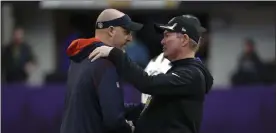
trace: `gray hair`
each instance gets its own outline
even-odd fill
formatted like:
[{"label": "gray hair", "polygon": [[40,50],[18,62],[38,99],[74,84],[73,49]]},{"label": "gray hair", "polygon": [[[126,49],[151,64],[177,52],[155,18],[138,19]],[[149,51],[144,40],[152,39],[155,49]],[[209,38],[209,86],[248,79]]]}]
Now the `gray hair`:
[{"label": "gray hair", "polygon": [[192,50],[196,52],[197,50],[198,52],[199,46],[201,44],[199,44],[193,40],[191,39],[189,39],[189,46]]},{"label": "gray hair", "polygon": [[[195,41],[191,39],[189,39],[189,46],[192,50],[196,52],[197,50],[198,52],[199,46],[201,44],[198,44],[202,41],[199,41],[198,43]],[[177,35],[177,38],[180,38],[184,35],[180,33],[179,33],[175,34]],[[203,39],[201,38],[201,36],[199,40]]]}]

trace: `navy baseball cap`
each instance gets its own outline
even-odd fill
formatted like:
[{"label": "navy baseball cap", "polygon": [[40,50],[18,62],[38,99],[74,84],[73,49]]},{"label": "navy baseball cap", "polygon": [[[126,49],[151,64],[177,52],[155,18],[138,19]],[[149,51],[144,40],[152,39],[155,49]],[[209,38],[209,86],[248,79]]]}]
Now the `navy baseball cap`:
[{"label": "navy baseball cap", "polygon": [[143,26],[144,25],[136,22],[133,22],[129,16],[127,15],[125,15],[119,18],[107,21],[96,22],[96,29],[103,29],[107,28],[111,26],[119,26],[124,28],[130,31],[138,31],[142,29]]},{"label": "navy baseball cap", "polygon": [[205,28],[201,26],[200,21],[195,17],[191,15],[181,15],[183,16],[178,16],[171,19],[168,23],[169,24],[156,24],[154,25],[155,29],[158,33],[162,33],[166,30],[170,32],[178,32],[183,34],[187,34],[191,39],[197,42],[199,41],[201,33],[205,32],[206,30]]}]

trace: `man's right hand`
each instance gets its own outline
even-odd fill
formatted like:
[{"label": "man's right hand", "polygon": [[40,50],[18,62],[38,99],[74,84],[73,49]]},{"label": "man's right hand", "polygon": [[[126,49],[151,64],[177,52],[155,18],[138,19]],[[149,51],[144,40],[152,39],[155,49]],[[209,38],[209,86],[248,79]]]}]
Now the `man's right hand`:
[{"label": "man's right hand", "polygon": [[100,46],[102,47],[98,47],[94,50],[92,50],[94,51],[90,53],[89,58],[90,60],[91,58],[91,62],[92,62],[97,59],[103,57],[107,57],[112,49],[113,49],[113,47],[105,46]]}]

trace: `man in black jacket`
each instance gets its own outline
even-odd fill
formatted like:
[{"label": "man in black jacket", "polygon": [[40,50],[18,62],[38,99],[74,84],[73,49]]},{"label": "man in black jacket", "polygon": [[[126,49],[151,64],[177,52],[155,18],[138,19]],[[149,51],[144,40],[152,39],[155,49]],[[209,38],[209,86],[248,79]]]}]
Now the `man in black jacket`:
[{"label": "man in black jacket", "polygon": [[205,95],[211,88],[213,84],[213,77],[199,59],[195,58],[195,54],[200,44],[200,31],[205,30],[201,27],[193,16],[178,16],[169,21],[169,23],[164,25],[160,24],[155,25],[158,32],[163,32],[164,36],[162,41],[164,56],[171,61],[172,67],[164,74],[154,75],[150,76],[135,64],[128,59],[130,58],[120,50],[116,48],[104,46],[97,48],[90,54],[89,58],[93,58],[92,61],[100,57],[106,57],[115,64],[118,74],[131,83],[139,90],[143,93],[152,95],[152,99],[146,109],[142,113],[140,118],[137,122],[135,129],[135,133],[199,133],[203,111],[203,106]]},{"label": "man in black jacket", "polygon": [[70,57],[71,61],[70,67],[68,73],[66,98],[65,105],[65,109],[61,126],[60,133],[131,133],[132,129],[126,120],[123,95],[123,91],[120,85],[120,79],[113,64],[108,59],[100,59],[92,63],[87,58],[90,53],[96,48],[100,46],[107,45],[122,48],[127,42],[132,40],[131,31],[136,31],[142,28],[142,25],[131,21],[128,15],[114,9],[105,9],[99,16],[96,23],[96,31],[95,38],[83,39],[78,39],[73,41],[67,50],[67,55]]}]

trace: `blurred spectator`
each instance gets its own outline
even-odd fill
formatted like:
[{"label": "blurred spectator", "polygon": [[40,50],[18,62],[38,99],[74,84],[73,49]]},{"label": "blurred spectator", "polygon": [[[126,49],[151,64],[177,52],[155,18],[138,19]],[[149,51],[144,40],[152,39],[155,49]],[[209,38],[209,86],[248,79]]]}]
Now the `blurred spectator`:
[{"label": "blurred spectator", "polygon": [[255,44],[253,40],[251,39],[246,39],[245,41],[244,50],[238,61],[238,67],[236,71],[232,77],[232,84],[235,85],[244,85],[257,84],[261,82],[262,81],[261,76],[262,68],[263,64],[258,55],[255,49]]},{"label": "blurred spectator", "polygon": [[127,45],[125,49],[126,53],[129,55],[130,59],[137,63],[137,64],[143,68],[145,68],[148,63],[150,59],[149,57],[149,53],[147,47],[138,40],[136,39],[135,39]]},{"label": "blurred spectator", "polygon": [[13,35],[12,41],[5,47],[2,53],[3,64],[2,65],[2,73],[4,73],[4,78],[7,83],[20,82],[26,82],[28,78],[29,74],[33,70],[34,66],[34,56],[32,51],[29,45],[25,42],[24,41],[24,31],[23,29],[18,27],[14,30]]},{"label": "blurred spectator", "polygon": [[154,25],[155,21],[151,19],[154,19],[152,18],[146,18],[148,21],[149,22],[145,22],[144,25],[143,29],[141,31],[137,32],[137,38],[139,38],[141,42],[143,42],[147,48],[149,52],[149,58],[151,59],[157,57],[162,51],[162,47],[161,42],[162,38],[162,34],[156,34],[156,32],[154,28]]}]

